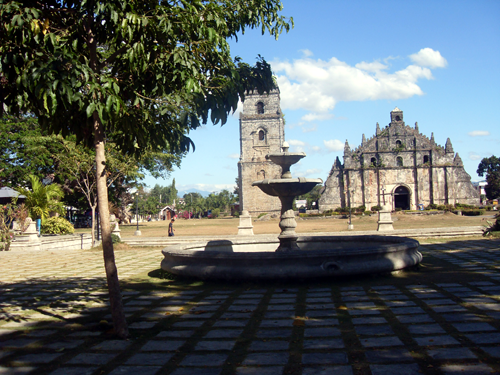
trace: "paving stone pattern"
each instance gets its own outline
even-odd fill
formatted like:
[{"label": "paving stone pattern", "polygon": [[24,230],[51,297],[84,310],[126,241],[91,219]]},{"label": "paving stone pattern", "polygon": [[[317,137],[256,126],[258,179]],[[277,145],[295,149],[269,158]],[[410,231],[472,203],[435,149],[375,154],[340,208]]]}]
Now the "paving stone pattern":
[{"label": "paving stone pattern", "polygon": [[0,253],[0,374],[45,374],[58,375],[131,374],[135,375],[174,374],[242,374],[483,374],[500,373],[500,280],[500,241],[466,241],[421,246],[424,258],[434,260],[435,272],[461,271],[461,278],[447,279],[442,273],[435,281],[422,284],[404,276],[367,278],[362,286],[336,282],[308,282],[286,285],[247,284],[175,283],[155,282],[144,288],[144,275],[158,269],[162,257],[158,250],[136,250],[117,252],[117,262],[123,286],[123,299],[131,333],[131,340],[118,340],[112,336],[101,253],[94,251],[66,251],[18,253]]}]

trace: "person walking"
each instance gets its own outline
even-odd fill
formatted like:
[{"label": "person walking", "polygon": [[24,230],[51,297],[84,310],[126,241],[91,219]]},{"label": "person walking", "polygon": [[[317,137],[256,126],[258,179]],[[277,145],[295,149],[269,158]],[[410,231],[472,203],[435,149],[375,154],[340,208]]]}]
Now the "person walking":
[{"label": "person walking", "polygon": [[175,219],[171,219],[171,222],[169,223],[168,232],[168,236],[174,236],[174,231],[175,231],[173,227],[173,222],[174,224]]}]

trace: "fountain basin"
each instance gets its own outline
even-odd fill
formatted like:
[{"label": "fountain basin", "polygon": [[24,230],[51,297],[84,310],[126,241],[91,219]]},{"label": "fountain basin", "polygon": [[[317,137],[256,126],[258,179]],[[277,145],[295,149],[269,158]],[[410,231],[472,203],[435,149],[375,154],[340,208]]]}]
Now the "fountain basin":
[{"label": "fountain basin", "polygon": [[309,179],[300,177],[298,178],[276,179],[266,179],[253,182],[251,186],[257,186],[265,193],[272,196],[293,197],[305,194],[312,190],[316,185],[322,183],[322,179]]},{"label": "fountain basin", "polygon": [[206,280],[216,279],[229,280],[275,280],[335,277],[372,273],[379,273],[395,271],[418,264],[423,258],[418,250],[419,244],[416,240],[400,237],[378,236],[301,236],[296,240],[300,250],[286,253],[275,251],[279,241],[271,237],[263,239],[220,240],[188,244],[169,246],[162,250],[164,257],[161,268],[173,274],[198,278]]}]

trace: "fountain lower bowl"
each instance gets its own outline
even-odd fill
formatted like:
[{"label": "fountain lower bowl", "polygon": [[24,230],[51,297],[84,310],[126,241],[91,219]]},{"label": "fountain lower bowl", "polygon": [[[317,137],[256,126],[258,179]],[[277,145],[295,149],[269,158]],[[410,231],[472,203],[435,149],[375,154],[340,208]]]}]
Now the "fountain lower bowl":
[{"label": "fountain lower bowl", "polygon": [[293,197],[305,194],[312,190],[316,185],[324,182],[320,179],[309,179],[300,177],[298,178],[274,179],[266,179],[258,181],[252,183],[252,186],[257,186],[266,194],[273,196],[284,197]]},{"label": "fountain lower bowl", "polygon": [[388,236],[303,236],[298,238],[297,243],[301,251],[283,252],[275,252],[280,241],[272,238],[261,240],[249,239],[221,240],[169,246],[162,250],[164,258],[161,264],[162,269],[173,274],[209,280],[277,280],[334,277],[374,273],[392,272],[416,265],[423,259],[418,249],[419,245],[418,241],[408,238]]}]

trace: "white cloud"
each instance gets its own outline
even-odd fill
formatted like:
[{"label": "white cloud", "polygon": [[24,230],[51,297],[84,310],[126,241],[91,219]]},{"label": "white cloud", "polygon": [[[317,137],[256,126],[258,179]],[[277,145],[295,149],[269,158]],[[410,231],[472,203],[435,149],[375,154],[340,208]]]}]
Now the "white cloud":
[{"label": "white cloud", "polygon": [[333,151],[339,151],[344,149],[344,145],[341,141],[337,140],[323,141],[324,147],[316,145],[312,145],[306,142],[292,139],[287,141],[291,147],[291,152],[304,152],[307,154],[325,154],[329,153]]},{"label": "white cloud", "polygon": [[468,135],[472,137],[481,136],[489,136],[490,134],[490,132],[488,131],[476,130],[468,133]]},{"label": "white cloud", "polygon": [[376,72],[387,69],[389,67],[377,61],[371,62],[373,63],[362,62],[355,65],[356,68],[367,71]]},{"label": "white cloud", "polygon": [[469,159],[473,161],[476,161],[482,159],[480,155],[479,155],[474,152],[469,152]]},{"label": "white cloud", "polygon": [[313,55],[313,52],[308,49],[303,49],[299,51],[304,55],[302,56],[309,57]]},{"label": "white cloud", "polygon": [[333,140],[324,140],[323,142],[326,148],[331,152],[340,151],[344,149],[344,143],[339,140],[335,139]]},{"label": "white cloud", "polygon": [[190,184],[186,185],[178,185],[176,186],[177,190],[182,192],[194,190],[198,190],[200,191],[209,193],[214,192],[219,192],[223,190],[228,190],[231,192],[233,191],[235,184]]},{"label": "white cloud", "polygon": [[237,118],[238,119],[240,114],[243,110],[243,102],[240,100],[239,99],[236,111],[230,114],[233,118]]},{"label": "white cloud", "polygon": [[308,169],[304,172],[304,176],[316,176],[318,175],[323,171],[320,169],[315,168],[317,169]]},{"label": "white cloud", "polygon": [[231,159],[238,159],[240,158],[240,154],[231,154],[227,156]]},{"label": "white cloud", "polygon": [[412,61],[416,64],[420,66],[434,68],[443,68],[447,66],[447,60],[443,57],[441,55],[439,51],[435,51],[430,48],[423,48],[417,53],[413,54],[409,56]]},{"label": "white cloud", "polygon": [[437,52],[427,47],[410,57],[416,63],[398,71],[390,72],[390,61],[393,57],[385,58],[383,63],[379,61],[367,62],[363,61],[352,66],[334,57],[327,61],[305,57],[292,61],[275,60],[272,64],[272,68],[276,75],[281,93],[281,109],[302,109],[308,112],[301,120],[307,122],[332,118],[332,111],[339,101],[358,101],[387,99],[396,100],[424,94],[418,84],[419,79],[431,80],[433,76],[430,68],[446,66],[446,60]]},{"label": "white cloud", "polygon": [[307,127],[303,127],[302,130],[303,133],[308,133],[317,131],[317,126],[318,125],[315,124],[311,125]]},{"label": "white cloud", "polygon": [[305,142],[298,140],[294,140],[292,139],[287,141],[290,146],[305,146],[306,144]]},{"label": "white cloud", "polygon": [[309,169],[304,170],[300,168],[300,162],[292,166],[292,173],[293,177],[304,177],[317,178],[321,175],[323,171],[322,170],[317,168]]},{"label": "white cloud", "polygon": [[301,120],[308,122],[314,121],[317,120],[325,120],[329,119],[333,117],[333,115],[329,113],[308,113],[301,118]]}]

